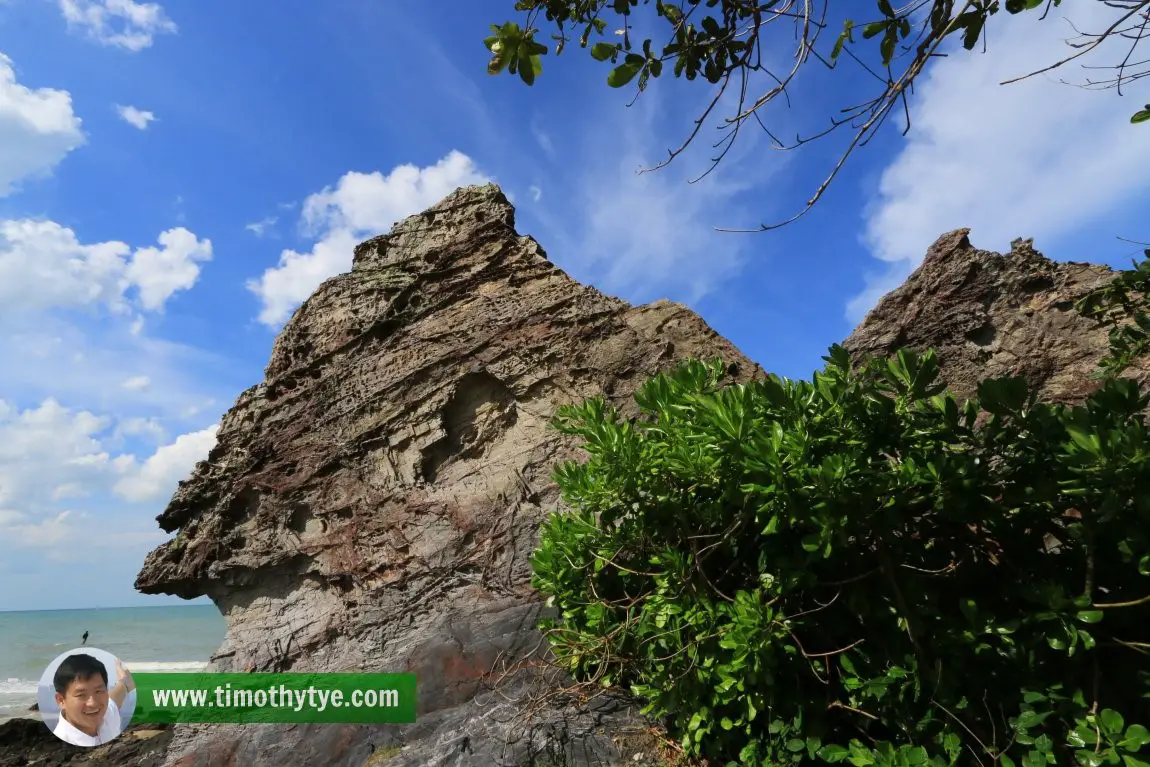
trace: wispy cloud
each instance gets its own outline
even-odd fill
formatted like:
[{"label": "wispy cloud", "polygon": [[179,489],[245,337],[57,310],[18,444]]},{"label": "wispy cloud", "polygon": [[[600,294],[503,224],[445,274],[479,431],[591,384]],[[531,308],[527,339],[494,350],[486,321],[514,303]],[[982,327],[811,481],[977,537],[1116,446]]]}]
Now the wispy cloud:
[{"label": "wispy cloud", "polygon": [[125,380],[122,385],[124,389],[131,391],[143,391],[149,388],[151,381],[149,377],[140,375],[142,376],[134,376]]},{"label": "wispy cloud", "polygon": [[278,223],[278,217],[270,216],[259,221],[251,223],[245,225],[245,229],[253,233],[258,237],[262,237],[272,229]]},{"label": "wispy cloud", "polygon": [[127,123],[140,130],[145,130],[156,118],[153,112],[139,109],[133,106],[116,105],[117,114]]},{"label": "wispy cloud", "polygon": [[663,168],[641,173],[667,157],[667,148],[680,142],[683,136],[667,131],[690,125],[692,100],[668,98],[671,83],[665,89],[650,89],[629,109],[616,100],[596,112],[593,122],[578,125],[582,142],[573,142],[575,175],[555,174],[548,179],[548,201],[531,212],[547,226],[548,251],[580,279],[635,302],[667,297],[689,303],[699,300],[733,278],[742,269],[751,238],[714,231],[716,227],[760,213],[746,207],[746,191],[770,180],[781,165],[777,155],[756,154],[757,140],[753,135],[741,140],[715,172],[696,181],[711,154],[710,141],[701,138],[699,146]]},{"label": "wispy cloud", "polygon": [[18,82],[13,61],[0,51],[0,197],[10,194],[22,180],[47,174],[71,151],[85,143],[85,137],[81,129],[81,120],[74,113],[69,91],[47,88],[30,88]]},{"label": "wispy cloud", "polygon": [[866,289],[848,303],[847,316],[857,323],[885,292],[895,287],[920,263],[927,247],[943,232],[966,226],[983,247],[1005,250],[1016,236],[1034,237],[1047,243],[1150,192],[1150,161],[1146,130],[1128,123],[1133,107],[1106,94],[1074,88],[1057,81],[1075,75],[1061,71],[1003,86],[997,84],[1068,55],[1065,41],[1075,34],[1068,20],[1078,29],[1104,28],[1115,11],[1096,2],[1066,5],[1041,22],[1032,13],[1001,19],[986,55],[953,51],[951,57],[938,60],[911,102],[913,126],[907,142],[882,175],[876,201],[866,215],[865,243],[883,267],[868,278]]},{"label": "wispy cloud", "polygon": [[159,4],[150,2],[140,3],[133,0],[58,0],[59,8],[69,26],[101,44],[135,52],[151,47],[157,34],[175,34],[179,29]]},{"label": "wispy cloud", "polygon": [[556,154],[553,142],[549,134],[545,132],[541,124],[539,117],[535,115],[530,122],[530,130],[532,135],[536,142],[548,157],[552,157]]}]

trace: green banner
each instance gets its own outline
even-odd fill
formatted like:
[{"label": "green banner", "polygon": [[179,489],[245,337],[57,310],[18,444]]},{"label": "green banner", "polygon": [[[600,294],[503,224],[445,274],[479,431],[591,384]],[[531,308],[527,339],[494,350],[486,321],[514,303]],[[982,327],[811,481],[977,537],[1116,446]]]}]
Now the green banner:
[{"label": "green banner", "polygon": [[133,675],[138,691],[133,723],[258,723],[277,724],[300,723],[412,723],[416,721],[416,678],[413,674],[298,673],[141,673]]}]

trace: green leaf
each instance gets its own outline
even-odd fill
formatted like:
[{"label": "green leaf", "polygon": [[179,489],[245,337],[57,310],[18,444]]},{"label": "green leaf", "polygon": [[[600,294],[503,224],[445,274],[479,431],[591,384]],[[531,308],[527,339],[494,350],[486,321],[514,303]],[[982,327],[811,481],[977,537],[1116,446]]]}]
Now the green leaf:
[{"label": "green leaf", "polygon": [[830,56],[830,60],[833,62],[838,58],[842,51],[848,35],[848,33],[846,32],[841,33],[832,49]]},{"label": "green leaf", "polygon": [[964,28],[963,41],[964,48],[971,51],[977,43],[982,31],[985,21],[985,17],[978,13],[973,11],[962,14],[959,18],[971,16],[965,24],[958,25]]},{"label": "green leaf", "polygon": [[979,383],[977,390],[979,402],[986,411],[998,415],[1006,415],[1015,413],[1025,405],[1028,394],[1028,389],[1025,379],[1015,376],[1011,376],[985,380]]},{"label": "green leaf", "polygon": [[1130,119],[1130,123],[1135,124],[1150,121],[1150,108],[1136,112]]},{"label": "green leaf", "polygon": [[1094,610],[1090,611],[1081,611],[1076,614],[1077,619],[1088,624],[1095,624],[1101,622],[1103,618],[1103,611],[1099,610]]},{"label": "green leaf", "polygon": [[786,743],[785,748],[792,753],[797,753],[801,751],[805,748],[805,741],[798,738],[793,738]]},{"label": "green leaf", "polygon": [[623,87],[632,81],[642,67],[631,63],[625,62],[612,70],[608,77],[607,81],[609,86],[615,88]]},{"label": "green leaf", "polygon": [[887,21],[880,21],[868,24],[864,27],[863,34],[864,39],[869,39],[882,33],[887,27]]},{"label": "green leaf", "polygon": [[903,747],[901,756],[904,764],[914,767],[927,763],[929,757],[925,748],[919,746],[908,748]]},{"label": "green leaf", "polygon": [[1082,767],[1100,767],[1103,758],[1101,755],[1085,749],[1080,749],[1075,752],[1075,756]]},{"label": "green leaf", "polygon": [[841,761],[849,755],[850,751],[845,747],[838,745],[829,744],[824,746],[817,752],[817,756],[824,761],[830,763],[836,763]]},{"label": "green leaf", "polygon": [[969,622],[974,626],[977,615],[977,605],[974,600],[968,597],[960,600],[959,605],[960,610]]},{"label": "green leaf", "polygon": [[1117,735],[1122,733],[1124,726],[1124,718],[1120,713],[1112,709],[1103,709],[1099,718],[1104,732]]},{"label": "green leaf", "polygon": [[1126,730],[1124,738],[1121,744],[1123,748],[1128,750],[1137,751],[1141,746],[1150,744],[1150,731],[1144,726],[1140,724],[1133,724]]},{"label": "green leaf", "polygon": [[615,54],[617,47],[608,43],[600,42],[593,45],[591,50],[591,54],[593,58],[599,61],[605,61],[609,59]]},{"label": "green leaf", "polygon": [[1125,767],[1150,767],[1150,762],[1142,760],[1130,755],[1122,755],[1122,759]]},{"label": "green leaf", "polygon": [[892,61],[897,40],[896,36],[889,32],[883,39],[880,45],[880,51],[884,65],[888,65]]}]

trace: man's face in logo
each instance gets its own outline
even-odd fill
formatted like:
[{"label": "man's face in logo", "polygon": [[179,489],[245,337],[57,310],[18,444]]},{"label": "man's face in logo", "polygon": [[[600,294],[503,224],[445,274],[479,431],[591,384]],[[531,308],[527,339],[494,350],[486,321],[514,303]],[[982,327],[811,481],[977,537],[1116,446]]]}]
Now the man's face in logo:
[{"label": "man's face in logo", "polygon": [[58,705],[66,720],[78,729],[90,735],[95,735],[106,713],[109,701],[109,693],[107,685],[98,673],[85,678],[77,678],[70,683],[64,693],[57,692],[55,696]]}]

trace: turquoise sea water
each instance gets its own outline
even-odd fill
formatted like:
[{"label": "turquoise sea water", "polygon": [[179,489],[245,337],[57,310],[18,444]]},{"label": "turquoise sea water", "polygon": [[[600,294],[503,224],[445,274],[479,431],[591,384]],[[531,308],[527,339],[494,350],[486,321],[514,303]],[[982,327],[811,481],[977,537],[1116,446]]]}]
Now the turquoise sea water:
[{"label": "turquoise sea water", "polygon": [[41,676],[52,660],[62,653],[81,646],[81,638],[85,630],[89,632],[88,646],[105,650],[122,660],[130,670],[142,672],[195,670],[205,664],[222,643],[226,626],[215,605],[183,605],[177,606],[10,612],[0,612],[0,720],[23,715],[36,700],[36,689]]}]

